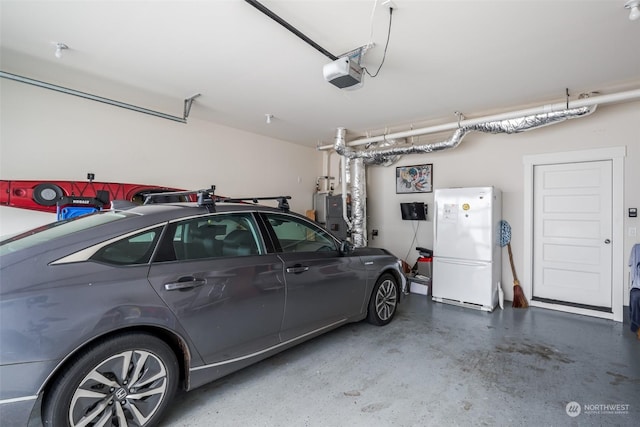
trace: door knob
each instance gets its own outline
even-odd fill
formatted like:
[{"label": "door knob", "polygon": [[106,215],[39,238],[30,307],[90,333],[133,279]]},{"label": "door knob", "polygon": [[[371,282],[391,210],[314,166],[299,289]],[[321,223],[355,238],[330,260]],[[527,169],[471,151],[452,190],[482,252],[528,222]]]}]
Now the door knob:
[{"label": "door knob", "polygon": [[606,244],[610,244],[611,242],[611,240],[609,239],[605,239],[604,242]]}]

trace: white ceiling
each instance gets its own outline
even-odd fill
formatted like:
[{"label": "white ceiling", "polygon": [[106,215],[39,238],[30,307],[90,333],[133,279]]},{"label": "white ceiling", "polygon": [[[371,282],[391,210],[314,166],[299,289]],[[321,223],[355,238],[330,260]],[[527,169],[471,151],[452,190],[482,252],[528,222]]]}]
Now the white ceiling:
[{"label": "white ceiling", "polygon": [[[1,70],[182,117],[184,99],[196,93],[202,94],[193,104],[189,119],[205,120],[309,146],[331,143],[337,127],[346,127],[353,136],[454,121],[457,110],[468,118],[563,100],[568,87],[572,100],[582,92],[608,93],[640,87],[640,21],[630,21],[623,0],[515,0],[433,1],[396,0],[390,42],[384,64],[377,78],[366,77],[363,88],[346,92],[324,81],[321,68],[331,60],[243,0],[191,1],[1,1],[0,65]],[[373,41],[376,46],[365,54],[363,63],[373,73],[380,65],[387,35],[389,10],[374,0],[343,1],[319,0],[265,0],[261,3],[335,56]],[[70,47],[62,59],[55,58],[53,42],[64,42]],[[273,122],[267,125],[264,114],[274,114]]]}]

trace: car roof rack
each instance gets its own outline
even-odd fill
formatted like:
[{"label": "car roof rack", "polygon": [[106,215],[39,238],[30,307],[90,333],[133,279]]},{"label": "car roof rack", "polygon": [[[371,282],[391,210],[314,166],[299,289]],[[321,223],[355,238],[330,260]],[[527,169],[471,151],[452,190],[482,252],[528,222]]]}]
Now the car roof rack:
[{"label": "car roof rack", "polygon": [[215,212],[215,187],[213,184],[210,189],[205,189],[189,191],[179,191],[159,192],[149,193],[145,194],[145,198],[143,205],[151,204],[168,203],[176,202],[175,196],[196,196],[198,206],[204,206],[211,212]]},{"label": "car roof rack", "polygon": [[287,212],[291,209],[287,200],[291,199],[291,196],[258,197],[234,198],[215,196],[215,185],[212,185],[210,189],[205,189],[189,191],[181,191],[159,192],[149,193],[145,194],[144,205],[150,204],[169,203],[177,201],[171,196],[196,196],[198,206],[204,206],[211,212],[215,212],[215,202],[230,203],[245,203],[250,202],[257,203],[263,200],[278,200],[278,209]]},{"label": "car roof rack", "polygon": [[249,202],[256,203],[263,200],[278,200],[278,209],[287,212],[291,209],[287,200],[291,199],[291,196],[276,196],[274,197],[258,197],[236,198],[231,198],[217,197],[216,200],[227,203]]}]

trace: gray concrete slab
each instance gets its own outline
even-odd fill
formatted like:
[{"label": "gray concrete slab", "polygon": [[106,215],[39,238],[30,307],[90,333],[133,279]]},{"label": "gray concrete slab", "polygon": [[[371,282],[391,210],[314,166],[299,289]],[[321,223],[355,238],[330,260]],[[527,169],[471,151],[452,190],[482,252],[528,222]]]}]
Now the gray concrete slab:
[{"label": "gray concrete slab", "polygon": [[[628,324],[535,308],[497,310],[491,313],[431,302],[425,295],[411,294],[402,304],[393,322],[384,328],[361,323],[348,325],[218,381],[177,397],[162,425],[169,426],[357,426],[526,425],[530,426],[605,425],[640,426],[640,343],[628,329]],[[579,405],[571,405],[575,418],[567,414],[567,407],[572,401]]]}]

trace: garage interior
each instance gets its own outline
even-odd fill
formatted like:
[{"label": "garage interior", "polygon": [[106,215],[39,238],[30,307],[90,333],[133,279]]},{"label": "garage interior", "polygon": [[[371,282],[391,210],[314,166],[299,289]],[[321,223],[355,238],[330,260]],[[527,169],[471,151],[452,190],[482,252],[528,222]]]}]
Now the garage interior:
[{"label": "garage interior", "polygon": [[[141,183],[187,189],[216,186],[218,193],[235,196],[290,194],[291,210],[314,215],[329,228],[362,246],[384,247],[411,266],[418,265],[416,247],[434,248],[435,189],[493,186],[502,192],[501,217],[510,224],[514,267],[530,308],[512,308],[514,278],[506,248],[501,251],[501,279],[505,303],[491,312],[432,301],[430,280],[425,294],[410,291],[403,299],[395,320],[383,329],[364,324],[349,325],[179,397],[164,420],[167,426],[243,425],[566,425],[635,425],[640,414],[640,343],[629,329],[630,254],[638,238],[640,195],[640,20],[637,2],[620,0],[578,1],[328,1],[242,0],[137,2],[0,1],[0,180],[84,180],[89,171],[100,181]],[[548,296],[538,282],[545,272],[543,207],[545,179],[594,167],[605,179],[595,203],[568,210],[565,225],[598,218],[597,236],[576,236],[596,241],[594,251],[576,251],[566,285],[567,301]],[[0,235],[16,232],[52,218],[0,205]],[[432,178],[426,191],[398,191],[398,172],[427,164]],[[590,194],[583,181],[567,181],[553,197],[560,200]],[[584,278],[597,275],[606,295],[584,303]],[[424,220],[402,220],[402,203],[422,203],[427,207]],[[329,225],[327,199],[351,208],[350,214]],[[346,57],[362,69],[336,82],[339,61]],[[569,410],[579,403],[582,414]]]}]

